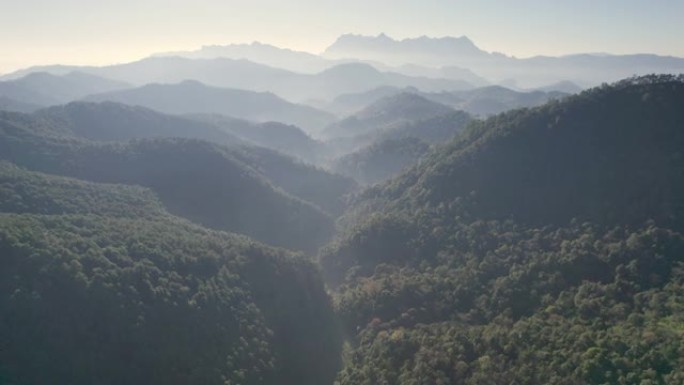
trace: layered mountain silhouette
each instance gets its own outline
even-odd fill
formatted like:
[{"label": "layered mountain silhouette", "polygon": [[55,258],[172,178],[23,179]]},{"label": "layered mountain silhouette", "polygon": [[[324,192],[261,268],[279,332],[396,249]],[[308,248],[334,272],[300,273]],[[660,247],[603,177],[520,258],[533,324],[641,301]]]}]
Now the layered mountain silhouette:
[{"label": "layered mountain silhouette", "polygon": [[[214,86],[273,92],[292,101],[331,99],[340,94],[360,92],[381,86],[414,86],[424,91],[445,91],[499,83],[524,89],[539,88],[566,92],[576,90],[576,87],[565,88],[551,87],[562,81],[574,83],[582,88],[631,76],[655,73],[679,73],[684,71],[684,59],[647,54],[620,55],[600,54],[578,54],[555,57],[543,56],[520,58],[484,51],[466,36],[434,38],[425,36],[398,41],[386,35],[370,36],[348,34],[341,36],[320,55],[284,49],[261,43],[206,46],[196,51],[161,54],[135,62],[102,67],[86,67],[57,65],[33,67],[3,76],[5,80],[15,79],[33,72],[47,72],[57,75],[78,71],[137,85],[156,82],[175,83],[191,78]],[[321,76],[323,72],[344,64],[358,64],[371,65],[380,71],[373,83],[367,85]],[[429,80],[440,79],[438,84]]]},{"label": "layered mountain silhouette", "polygon": [[382,62],[394,65],[414,64],[432,67],[456,66],[473,70],[479,75],[494,81],[501,81],[507,79],[515,79],[520,85],[529,87],[533,86],[538,87],[554,83],[560,80],[569,80],[584,86],[619,80],[626,77],[654,73],[680,73],[684,71],[684,59],[680,58],[645,54],[626,55],[582,54],[555,57],[539,56],[521,59],[497,53],[487,52],[479,48],[467,37],[452,37],[436,38],[424,37],[400,40],[396,40],[383,34],[374,37],[349,34],[339,37],[322,55],[330,59],[349,58]]},{"label": "layered mountain silhouette", "polygon": [[[148,187],[156,193],[170,212],[210,227],[249,235],[266,243],[312,252],[333,233],[332,213],[338,214],[344,207],[343,195],[354,190],[356,184],[350,179],[332,175],[270,150],[249,147],[229,148],[196,139],[186,139],[192,136],[192,129],[203,128],[213,135],[226,133],[202,124],[188,125],[186,133],[173,131],[173,125],[158,127],[139,123],[160,120],[174,124],[174,117],[155,116],[154,112],[108,104],[100,105],[74,104],[63,108],[54,108],[31,115],[3,112],[0,117],[0,158],[33,170],[104,183],[136,184]],[[95,126],[87,123],[101,109],[101,117],[117,120],[120,125]],[[146,138],[132,141],[104,143],[84,139],[124,140],[128,138]],[[157,137],[163,131],[186,138]],[[102,134],[103,127],[118,134]],[[129,125],[138,124],[139,130],[130,130]],[[282,227],[289,227],[294,233],[283,232]],[[147,134],[139,132],[149,127]]]},{"label": "layered mountain silhouette", "polygon": [[[445,92],[424,92],[412,87],[405,88],[387,87],[380,87],[367,92],[355,94],[342,94],[329,103],[319,105],[320,108],[333,112],[339,115],[347,115],[352,114],[384,98],[404,93],[410,93],[418,95],[426,99],[477,115],[486,116],[517,108],[535,107],[554,99],[559,99],[569,94],[564,92],[548,90],[517,91],[501,86],[487,86],[468,90]],[[567,85],[563,88],[573,89],[571,85]],[[557,88],[562,88],[561,84]]]},{"label": "layered mountain silhouette", "polygon": [[389,139],[377,141],[370,145],[352,153],[346,155],[335,160],[332,165],[332,169],[340,173],[354,178],[364,184],[374,184],[388,179],[395,176],[405,169],[415,164],[430,148],[429,144],[411,136],[407,136],[397,139]]},{"label": "layered mountain silhouette", "polygon": [[60,74],[76,71],[125,82],[140,86],[152,83],[176,83],[188,80],[194,80],[216,87],[233,88],[261,92],[272,92],[286,99],[297,102],[320,99],[329,100],[340,94],[366,91],[373,88],[386,85],[400,87],[413,86],[426,91],[463,90],[472,87],[467,81],[459,80],[408,76],[393,72],[380,71],[369,64],[361,63],[350,63],[337,65],[315,74],[303,74],[272,67],[242,59],[238,60],[224,58],[206,59],[192,59],[177,57],[153,57],[134,62],[102,67],[73,67],[57,66],[35,67],[8,75],[2,78],[10,79],[39,71]]},{"label": "layered mountain silhouette", "polygon": [[88,96],[85,100],[90,101],[111,101],[150,108],[162,112],[174,114],[190,114],[194,113],[221,114],[260,122],[275,121],[296,125],[305,129],[310,132],[317,131],[334,120],[334,116],[330,114],[308,106],[294,104],[286,101],[271,93],[262,93],[233,89],[228,89],[208,86],[196,81],[186,81],[176,84],[151,84],[137,88]]},{"label": "layered mountain silhouette", "polygon": [[82,72],[71,72],[61,75],[56,75],[45,72],[33,72],[14,80],[0,81],[0,97],[5,100],[10,99],[14,101],[13,108],[8,109],[25,112],[35,106],[46,106],[65,103],[79,99],[90,94],[124,89],[131,86],[123,82],[111,80]]},{"label": "layered mountain silhouette", "polygon": [[457,62],[470,64],[489,59],[490,54],[480,49],[468,38],[464,36],[457,38],[452,37],[432,38],[425,36],[413,39],[395,40],[384,34],[375,37],[369,36],[347,34],[341,36],[329,47],[324,51],[323,56],[333,58],[358,58],[377,61],[394,65],[413,64],[432,66],[457,65]]},{"label": "layered mountain silhouette", "polygon": [[323,134],[326,137],[330,138],[355,136],[387,130],[399,126],[408,122],[426,119],[451,113],[453,109],[445,105],[432,101],[414,93],[404,92],[398,94],[385,97],[378,100],[352,115],[327,128]]},{"label": "layered mountain silhouette", "polygon": [[325,149],[323,143],[313,139],[297,126],[274,122],[257,123],[217,114],[191,114],[186,117],[199,121],[208,123],[237,136],[250,143],[275,150],[315,164],[324,156]]},{"label": "layered mountain silhouette", "polygon": [[209,45],[193,51],[182,51],[161,53],[154,55],[158,57],[181,57],[193,59],[206,59],[225,58],[238,60],[243,59],[256,63],[284,69],[295,72],[308,73],[314,74],[325,70],[339,63],[338,61],[329,60],[317,55],[305,52],[281,48],[268,44],[261,43],[256,41],[248,44]]},{"label": "layered mountain silhouette", "polygon": [[83,102],[73,102],[65,105],[50,107],[37,112],[32,116],[41,124],[51,127],[54,131],[95,141],[126,141],[134,139],[146,139],[170,137],[196,139],[200,139],[224,145],[236,145],[248,143],[236,135],[207,123],[200,122],[184,117],[163,114],[143,107],[133,106],[111,102],[91,103]]}]

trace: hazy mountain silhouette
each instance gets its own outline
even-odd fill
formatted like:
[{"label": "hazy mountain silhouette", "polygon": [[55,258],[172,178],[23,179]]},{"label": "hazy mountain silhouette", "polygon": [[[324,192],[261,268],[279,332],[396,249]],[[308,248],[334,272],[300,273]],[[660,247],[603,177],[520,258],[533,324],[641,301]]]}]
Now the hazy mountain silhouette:
[{"label": "hazy mountain silhouette", "polygon": [[471,115],[463,111],[453,111],[443,115],[399,123],[375,130],[371,130],[354,136],[337,137],[326,141],[326,147],[330,156],[326,159],[333,169],[339,164],[338,159],[350,154],[362,151],[367,147],[381,142],[402,140],[408,138],[431,144],[442,143],[451,139],[462,131],[473,119]]},{"label": "hazy mountain silhouette", "polygon": [[4,77],[8,79],[25,74],[29,71],[36,70],[59,73],[76,70],[123,81],[140,86],[150,83],[176,83],[188,80],[196,80],[211,86],[241,89],[262,92],[272,92],[291,101],[329,100],[343,93],[350,93],[366,91],[373,88],[386,85],[400,87],[413,86],[424,91],[444,91],[468,89],[472,87],[467,81],[408,76],[392,72],[383,72],[368,64],[362,63],[351,63],[338,65],[316,74],[302,74],[255,63],[244,59],[238,60],[224,58],[206,59],[192,59],[176,57],[153,57],[130,63],[101,67],[75,67],[53,66],[22,70]]},{"label": "hazy mountain silhouette", "polygon": [[354,178],[362,184],[373,184],[394,177],[407,167],[416,163],[420,157],[426,154],[430,147],[427,143],[413,137],[402,137],[404,138],[382,140],[339,158],[332,162],[332,170]]},{"label": "hazy mountain silhouette", "polygon": [[324,71],[340,64],[349,64],[356,63],[369,64],[383,72],[391,72],[414,77],[434,78],[464,81],[475,86],[481,86],[490,85],[487,80],[475,74],[471,70],[454,66],[450,66],[439,68],[434,68],[410,64],[395,66],[388,65],[378,61],[361,60],[356,58],[336,59],[327,59],[321,56],[306,52],[281,48],[271,45],[258,42],[254,42],[250,44],[237,44],[204,46],[197,50],[191,51],[180,51],[155,54],[154,57],[180,57],[194,59],[203,59],[226,58],[238,60],[243,59],[258,63],[299,73],[314,74]]},{"label": "hazy mountain silhouette", "polygon": [[424,36],[417,38],[398,41],[391,38],[384,34],[380,34],[376,37],[350,34],[346,34],[341,36],[330,46],[324,51],[323,56],[330,58],[356,58],[370,60],[374,60],[393,65],[414,64],[440,67],[451,64],[455,66],[457,61],[464,63],[488,59],[490,54],[479,49],[471,40],[464,36],[457,38],[452,37],[432,38]]},{"label": "hazy mountain silhouette", "polygon": [[202,46],[200,49],[192,51],[180,51],[155,54],[154,57],[181,57],[193,59],[205,59],[226,58],[239,60],[244,59],[257,63],[262,64],[295,72],[308,73],[318,73],[340,63],[337,61],[329,60],[317,55],[305,52],[281,48],[268,44],[261,43],[256,41],[249,44],[239,44],[217,45]]},{"label": "hazy mountain silhouette", "polygon": [[463,111],[454,111],[443,115],[439,115],[429,118],[411,121],[382,132],[378,136],[379,140],[410,138],[416,138],[428,143],[435,144],[442,143],[450,140],[464,129],[473,119],[471,115]]},{"label": "hazy mountain silhouette", "polygon": [[62,75],[55,75],[45,72],[35,72],[17,79],[0,82],[0,96],[8,98],[24,104],[45,106],[66,103],[83,97],[90,94],[124,89],[130,87],[128,84],[80,72],[72,72]]},{"label": "hazy mountain silhouette", "polygon": [[35,111],[43,107],[42,106],[35,104],[24,102],[18,101],[4,96],[0,96],[0,110],[9,111],[22,112],[26,113]]},{"label": "hazy mountain silhouette", "polygon": [[564,93],[555,91],[548,92],[538,91],[519,92],[500,86],[490,86],[476,89],[449,93],[443,93],[421,94],[425,97],[445,104],[457,109],[463,110],[473,114],[485,116],[495,114],[516,108],[535,107],[554,99],[559,99],[568,95]]},{"label": "hazy mountain silhouette", "polygon": [[324,147],[322,143],[313,139],[297,126],[289,125],[278,122],[274,122],[256,123],[241,119],[215,114],[192,114],[187,116],[188,118],[208,123],[239,137],[244,140],[259,146],[270,148],[312,163],[317,163],[324,151]]},{"label": "hazy mountain silhouette", "polygon": [[477,71],[478,75],[493,81],[512,78],[526,87],[538,87],[564,79],[577,83],[584,87],[635,75],[655,73],[684,73],[684,58],[680,58],[647,54],[623,55],[595,54],[581,54],[556,57],[538,56],[521,59],[497,53],[490,53],[480,49],[467,37],[456,38],[452,37],[437,38],[423,37],[411,39],[395,40],[383,34],[375,37],[349,34],[340,36],[322,55],[327,58],[355,58],[361,60],[372,60],[394,65],[414,64],[438,68],[446,66],[456,66]]},{"label": "hazy mountain silhouette", "polygon": [[[355,190],[357,185],[352,180],[335,175],[275,151],[250,145],[254,142],[242,136],[269,136],[277,138],[284,135],[263,133],[253,134],[251,130],[274,131],[287,130],[286,137],[293,129],[310,141],[298,128],[277,123],[257,124],[241,121],[245,127],[232,125],[231,129],[218,123],[230,118],[197,120],[189,118],[163,114],[141,107],[135,107],[111,102],[95,103],[74,102],[67,105],[51,107],[29,115],[16,113],[5,113],[0,116],[5,123],[12,123],[28,128],[44,136],[103,142],[120,142],[127,143],[132,140],[180,138],[197,139],[228,146],[222,150],[255,171],[276,187],[295,197],[317,206],[322,210],[334,216],[340,215],[344,205],[343,196]],[[291,144],[297,149],[298,144]]]},{"label": "hazy mountain silhouette", "polygon": [[392,72],[383,72],[368,64],[362,63],[350,63],[336,66],[313,77],[310,82],[302,84],[304,87],[309,86],[313,88],[310,94],[316,94],[315,89],[324,89],[332,90],[325,95],[318,95],[320,99],[331,99],[341,94],[348,93],[366,91],[382,86],[405,87],[414,87],[426,92],[464,90],[474,88],[471,84],[465,81],[422,77],[414,77]]},{"label": "hazy mountain silhouette", "polygon": [[[157,56],[130,63],[102,67],[54,66],[42,66],[25,69],[3,76],[5,80],[15,79],[31,72],[41,71],[61,75],[76,70],[137,85],[155,82],[173,83],[191,79],[217,86],[272,92],[294,101],[304,101],[312,99],[331,99],[339,94],[365,91],[383,85],[414,86],[424,91],[437,91],[464,88],[464,83],[480,86],[512,80],[520,87],[527,89],[542,87],[564,80],[578,84],[582,88],[635,75],[654,73],[684,73],[684,58],[645,54],[623,55],[597,54],[579,54],[555,57],[543,56],[520,58],[482,50],[466,37],[452,37],[432,38],[426,36],[398,41],[383,34],[375,37],[348,34],[340,37],[320,56],[259,43],[204,47],[197,51],[176,53],[185,57]],[[396,85],[391,77],[365,87],[350,89],[324,88],[326,82],[316,79],[320,73],[343,61],[352,64],[372,64],[382,72],[412,78],[412,84],[404,79]],[[441,87],[427,82],[424,78],[443,79]],[[297,88],[314,84],[305,91]],[[449,84],[447,80],[461,83]]]},{"label": "hazy mountain silhouette", "polygon": [[[540,106],[550,100],[561,98],[568,94],[562,92],[534,90],[530,91],[517,91],[501,86],[489,86],[467,90],[429,93],[420,91],[414,88],[381,87],[370,91],[356,94],[344,94],[337,97],[330,103],[318,105],[323,109],[339,114],[355,112],[383,98],[408,92],[419,95],[426,99],[477,115],[489,115],[516,108]],[[566,85],[568,89],[572,85]]]},{"label": "hazy mountain silhouette", "polygon": [[[171,138],[145,139],[122,143],[98,143],[63,134],[48,127],[36,127],[35,118],[5,113],[0,118],[0,158],[32,170],[103,183],[115,183],[145,186],[154,191],[170,212],[208,227],[244,234],[269,244],[313,252],[333,234],[332,218],[317,206],[287,193],[269,180],[256,166],[265,162],[250,164],[245,162],[244,150],[234,150],[199,140]],[[288,167],[281,157],[278,162],[282,171]]]},{"label": "hazy mountain silhouette", "polygon": [[322,135],[327,138],[346,137],[361,135],[389,129],[405,123],[452,113],[453,109],[445,105],[432,101],[414,93],[403,92],[398,94],[385,97],[376,101],[349,117],[328,127]]},{"label": "hazy mountain silhouette", "polygon": [[144,107],[134,106],[111,102],[92,103],[80,102],[73,102],[66,105],[50,107],[37,112],[33,115],[40,121],[59,131],[94,141],[126,141],[134,139],[172,137],[201,139],[220,144],[231,145],[246,144],[246,142],[228,132],[209,124],[178,116],[163,114]]},{"label": "hazy mountain silhouette", "polygon": [[402,92],[409,92],[418,93],[417,89],[412,87],[402,88],[390,86],[382,86],[370,90],[358,93],[347,93],[339,95],[330,102],[317,104],[318,108],[334,113],[339,116],[347,116],[359,111],[376,101],[386,97],[396,95]]},{"label": "hazy mountain silhouette", "polygon": [[221,114],[260,122],[269,121],[277,121],[296,125],[305,129],[310,132],[320,130],[335,119],[333,115],[308,106],[294,104],[286,101],[271,93],[260,93],[249,91],[211,87],[196,81],[186,81],[176,84],[152,84],[133,89],[88,96],[85,100],[90,101],[113,101],[133,105],[139,105],[162,112],[176,114],[209,113]]},{"label": "hazy mountain silhouette", "polygon": [[536,90],[546,92],[560,92],[570,94],[575,94],[580,92],[584,89],[573,82],[565,80],[566,81],[560,81],[550,84],[544,86],[538,87],[532,91]]}]

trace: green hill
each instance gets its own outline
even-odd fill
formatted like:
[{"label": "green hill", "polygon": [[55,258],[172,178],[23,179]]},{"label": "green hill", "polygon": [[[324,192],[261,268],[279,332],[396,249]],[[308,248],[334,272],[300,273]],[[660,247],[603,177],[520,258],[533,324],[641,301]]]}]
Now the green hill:
[{"label": "green hill", "polygon": [[429,144],[412,137],[406,137],[401,139],[391,139],[380,141],[337,159],[333,162],[332,169],[340,173],[354,178],[364,184],[372,184],[386,180],[398,174],[403,170],[413,165],[430,150]]},{"label": "green hill", "polygon": [[89,74],[82,72],[74,71],[61,75],[56,75],[45,72],[31,72],[20,78],[0,82],[0,97],[8,98],[26,104],[34,106],[43,106],[67,103],[81,98],[90,94],[119,90],[129,88],[128,84]]},{"label": "green hill", "polygon": [[6,162],[0,162],[0,314],[0,377],[4,383],[20,384],[167,383],[244,384],[315,384],[330,382],[339,361],[339,337],[331,308],[316,266],[302,256],[263,246],[243,237],[205,229],[169,215],[151,191],[138,187],[94,183],[28,171]]},{"label": "green hill", "polygon": [[318,131],[334,120],[334,116],[330,114],[305,105],[291,103],[269,92],[257,92],[238,89],[212,87],[193,80],[188,80],[175,84],[149,84],[137,88],[97,94],[89,96],[84,100],[97,102],[109,101],[146,107],[162,112],[174,114],[220,114],[259,122],[276,121],[296,125],[310,132]]},{"label": "green hill", "polygon": [[66,105],[52,107],[41,110],[34,114],[35,119],[49,126],[74,136],[96,141],[125,141],[133,139],[173,137],[201,139],[216,143],[228,145],[242,144],[246,143],[237,137],[214,126],[181,117],[163,114],[141,107],[136,107],[110,102],[95,103],[73,102]]},{"label": "green hill", "polygon": [[212,114],[196,114],[188,116],[195,120],[210,123],[246,141],[255,145],[272,149],[296,157],[313,164],[317,163],[323,155],[324,149],[322,143],[314,140],[298,127],[277,122],[256,123],[220,115]]},{"label": "green hill", "polygon": [[[336,216],[340,215],[345,205],[343,196],[354,190],[356,186],[352,180],[333,175],[312,166],[306,165],[291,157],[263,148],[249,146],[249,136],[244,131],[264,129],[279,131],[281,126],[298,130],[296,127],[285,126],[278,123],[268,123],[257,125],[243,121],[235,120],[236,124],[244,130],[230,129],[221,125],[224,121],[223,117],[215,117],[201,121],[183,117],[162,114],[142,107],[133,107],[110,102],[96,103],[75,102],[67,105],[48,108],[31,115],[7,114],[6,121],[20,121],[23,127],[29,127],[43,135],[58,135],[104,142],[125,142],[135,139],[153,139],[176,138],[199,139],[227,146],[221,150],[243,163],[245,167],[253,169],[277,187],[292,195],[315,204],[325,211]],[[278,140],[278,135],[271,135],[274,140]]]},{"label": "green hill", "polygon": [[684,109],[684,78],[671,76],[649,76],[602,87],[535,109],[513,111],[470,126],[469,130],[396,179],[364,192],[347,217],[349,230],[321,254],[321,261],[331,283],[336,286],[336,306],[352,341],[345,367],[337,378],[340,384],[381,383],[439,383],[462,384],[501,383],[565,384],[586,383],[678,383],[684,368],[681,358],[684,314],[684,241],[682,216],[684,207]]},{"label": "green hill", "polygon": [[298,250],[315,251],[332,233],[333,225],[330,217],[314,206],[279,190],[253,169],[241,162],[226,149],[206,142],[184,139],[165,139],[143,140],[126,143],[111,143],[101,144],[55,134],[42,127],[25,126],[20,114],[16,119],[0,119],[0,157],[32,170],[98,182],[142,185],[154,191],[170,212],[206,226],[248,235],[266,243]]},{"label": "green hill", "polygon": [[322,134],[325,138],[349,137],[369,134],[390,129],[407,123],[449,114],[455,112],[450,107],[427,99],[417,94],[408,92],[403,92],[398,94],[385,97],[376,101],[350,116],[329,126]]},{"label": "green hill", "polygon": [[7,213],[22,213],[58,215],[67,214],[94,214],[112,217],[118,217],[148,219],[161,217],[167,214],[160,201],[150,190],[135,186],[91,183],[75,179],[32,172],[22,169],[9,162],[0,161],[0,212]]}]

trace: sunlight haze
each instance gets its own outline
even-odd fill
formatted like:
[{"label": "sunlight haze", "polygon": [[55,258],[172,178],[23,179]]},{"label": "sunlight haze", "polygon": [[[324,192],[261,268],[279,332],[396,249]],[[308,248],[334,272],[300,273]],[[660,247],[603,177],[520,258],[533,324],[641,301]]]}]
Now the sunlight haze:
[{"label": "sunlight haze", "polygon": [[285,2],[273,0],[239,1],[201,0],[191,2],[177,0],[105,1],[67,0],[63,1],[26,0],[3,2],[0,14],[0,47],[4,50],[0,62],[0,73],[39,64],[88,64],[99,65],[136,60],[158,52],[196,49],[204,45],[217,45],[257,41],[291,49],[319,53],[345,33],[372,35],[383,33],[398,39],[421,36],[467,36],[480,48],[520,57],[539,55],[559,55],[583,52],[638,53],[684,56],[681,40],[684,35],[684,26],[679,19],[684,12],[684,2],[664,0],[651,2],[629,0],[555,2],[528,0],[512,3],[504,0],[466,1],[427,0],[423,1],[349,1],[343,2],[304,0]]}]

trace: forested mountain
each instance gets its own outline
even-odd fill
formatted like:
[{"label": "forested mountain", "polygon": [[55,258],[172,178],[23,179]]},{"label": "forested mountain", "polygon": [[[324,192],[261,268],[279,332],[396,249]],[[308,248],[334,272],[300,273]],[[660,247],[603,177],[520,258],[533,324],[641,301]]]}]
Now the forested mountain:
[{"label": "forested mountain", "polygon": [[81,214],[86,215],[92,214],[115,218],[121,217],[135,219],[151,219],[160,218],[168,215],[160,201],[152,191],[136,186],[91,183],[75,179],[33,172],[18,167],[10,162],[0,161],[0,213],[52,215]]},{"label": "forested mountain", "polygon": [[46,106],[65,103],[79,99],[90,94],[124,89],[130,87],[128,84],[103,78],[86,73],[76,72],[70,72],[63,75],[55,75],[44,72],[35,72],[14,80],[0,81],[0,96],[31,105]]},{"label": "forested mountain", "polygon": [[231,155],[263,176],[271,183],[289,194],[316,206],[333,217],[341,215],[347,206],[347,196],[356,191],[358,187],[356,182],[351,178],[336,174],[332,174],[318,167],[309,165],[275,151],[264,148],[242,146],[231,151]]},{"label": "forested mountain", "polygon": [[430,118],[408,122],[383,132],[378,137],[385,139],[416,138],[429,143],[443,143],[448,141],[461,132],[473,119],[468,113],[461,111],[454,111],[444,115],[440,115]]},{"label": "forested mountain", "polygon": [[338,363],[340,340],[333,314],[315,265],[297,255],[259,245],[243,237],[207,230],[170,216],[151,191],[137,187],[91,183],[27,171],[0,161],[0,314],[0,380],[3,384],[184,383],[223,384],[330,384]]},{"label": "forested mountain", "polygon": [[348,63],[338,65],[306,79],[298,84],[289,84],[288,87],[310,88],[308,99],[319,99],[330,100],[342,94],[363,92],[379,87],[388,86],[401,88],[414,87],[426,92],[431,92],[461,90],[473,88],[470,83],[460,80],[452,80],[439,78],[414,77],[392,72],[380,71],[370,64],[362,63]]},{"label": "forested mountain", "polygon": [[325,149],[322,143],[313,139],[298,127],[277,122],[273,122],[255,123],[240,119],[214,114],[191,114],[186,117],[196,120],[209,123],[216,126],[249,142],[259,146],[273,149],[289,155],[297,157],[312,163],[317,163],[324,154]]},{"label": "forested mountain", "polygon": [[428,98],[450,106],[456,109],[463,110],[475,115],[487,116],[507,111],[513,109],[539,106],[551,100],[560,99],[568,94],[557,91],[544,91],[540,90],[530,91],[516,91],[500,86],[490,86],[469,90],[446,93],[436,93],[425,95]]},{"label": "forested mountain", "polygon": [[4,96],[0,96],[0,111],[9,111],[27,113],[35,111],[41,108],[41,106],[34,104],[23,102],[18,101]]},{"label": "forested mountain", "polygon": [[[561,82],[545,90],[517,91],[496,85],[473,89],[456,75],[479,77],[456,65],[457,60],[482,60],[485,73],[492,63],[512,63],[511,71],[527,71],[545,58],[521,60],[481,51],[469,39],[413,39],[397,42],[384,35],[377,38],[346,37],[329,55],[363,47],[364,53],[399,59],[408,53],[426,60],[453,56],[454,62],[435,67],[408,64],[404,70],[421,76],[402,75],[381,64],[344,63],[313,74],[300,74],[243,60],[160,57],[110,67],[86,67],[87,76],[65,67],[0,83],[0,134],[0,355],[0,384],[24,385],[71,384],[429,384],[628,384],[684,384],[684,80],[684,76],[660,75],[633,78],[570,95],[554,90],[574,84]],[[210,48],[196,55],[263,55],[264,62],[278,57],[313,66],[331,62],[265,46]],[[211,84],[240,84],[253,91],[219,88],[192,80],[174,84],[151,84],[86,96],[85,100],[36,110],[39,105],[61,103],[107,87],[127,87],[117,80],[177,82],[197,76]],[[254,89],[282,89],[290,99],[323,98],[310,102],[334,112],[353,111],[346,119]],[[594,63],[592,57],[562,57],[564,63]],[[638,57],[645,67],[664,63],[658,58]],[[438,77],[450,70],[457,81]],[[339,175],[309,164],[324,164]]]},{"label": "forested mountain", "polygon": [[40,123],[47,125],[57,131],[95,141],[127,141],[132,139],[172,137],[201,139],[216,143],[230,145],[245,144],[246,142],[226,131],[209,124],[178,116],[162,114],[146,108],[110,102],[93,103],[73,102],[66,105],[52,107],[41,110],[33,115]]},{"label": "forested mountain", "polygon": [[[223,151],[242,163],[244,167],[255,171],[275,186],[290,194],[314,204],[330,214],[339,215],[345,204],[345,195],[355,190],[356,185],[353,180],[332,175],[325,171],[274,151],[249,145],[246,139],[239,138],[231,133],[249,136],[249,130],[255,126],[259,129],[291,129],[299,131],[296,127],[284,126],[278,123],[266,123],[257,125],[243,121],[222,117],[208,117],[206,122],[179,116],[165,115],[140,107],[134,107],[110,102],[96,103],[75,102],[64,106],[51,107],[29,115],[9,113],[0,116],[6,122],[18,124],[31,132],[42,135],[67,137],[95,141],[112,141],[125,142],[135,139],[151,139],[178,138],[199,139],[227,146]],[[226,133],[227,128],[221,124],[223,120],[245,125]]]},{"label": "forested mountain", "polygon": [[352,115],[357,112],[377,101],[384,98],[394,96],[403,92],[419,93],[416,88],[410,88],[402,89],[390,86],[381,86],[373,89],[358,93],[341,94],[334,98],[331,102],[318,106],[325,110],[330,111],[340,116],[345,116]]},{"label": "forested mountain", "polygon": [[454,112],[451,108],[439,103],[431,101],[414,93],[404,92],[398,94],[382,98],[376,101],[345,119],[333,124],[325,130],[322,135],[329,138],[357,136],[390,129],[409,122],[442,116]]},{"label": "forested mountain", "polygon": [[87,101],[110,101],[147,107],[162,112],[173,114],[189,114],[196,113],[221,114],[256,121],[277,121],[299,126],[309,131],[316,131],[335,120],[332,115],[308,106],[290,103],[271,93],[259,93],[248,91],[210,87],[196,81],[186,81],[176,84],[152,84],[133,89],[88,96]]},{"label": "forested mountain", "polygon": [[404,93],[416,94],[426,99],[449,106],[457,110],[462,110],[472,114],[486,116],[518,108],[539,106],[553,99],[560,99],[569,93],[550,90],[517,91],[501,86],[487,86],[468,90],[437,92],[422,92],[415,88],[382,87],[366,92],[355,94],[342,94],[329,103],[320,105],[320,108],[339,114],[352,114],[382,99]]},{"label": "forested mountain", "polygon": [[381,127],[377,130],[372,130],[364,134],[348,137],[336,138],[325,142],[330,153],[336,155],[331,158],[340,158],[355,152],[360,151],[364,148],[383,141],[411,138],[432,144],[446,142],[462,131],[473,118],[468,114],[462,111],[453,111],[443,115],[439,115],[435,117],[413,121],[408,121],[387,127]]},{"label": "forested mountain", "polygon": [[336,308],[353,342],[345,367],[338,376],[339,384],[390,383],[448,383],[452,384],[519,383],[571,384],[580,383],[679,383],[684,372],[682,327],[684,320],[684,199],[684,109],[684,77],[648,76],[598,88],[534,109],[511,111],[471,125],[467,131],[398,178],[365,191],[347,216],[348,230],[320,255],[323,268],[336,290]]},{"label": "forested mountain", "polygon": [[[22,120],[25,116],[7,115],[0,123],[0,157],[33,170],[79,178],[98,182],[136,184],[148,187],[155,191],[170,212],[210,227],[245,234],[267,243],[299,250],[314,251],[332,234],[332,219],[319,208],[283,192],[252,167],[240,161],[235,152],[207,142],[185,139],[161,139],[105,144],[90,142],[80,139],[56,135],[52,132],[39,131]],[[317,176],[325,173],[312,170]]]},{"label": "forested mountain", "polygon": [[405,137],[400,139],[390,139],[379,141],[352,153],[335,160],[332,165],[332,169],[340,173],[354,178],[364,184],[373,184],[393,177],[409,166],[415,164],[421,157],[427,153],[430,145],[414,137]]},{"label": "forested mountain", "polygon": [[560,81],[549,84],[541,87],[537,87],[536,90],[546,92],[554,92],[552,91],[560,92],[568,94],[575,94],[580,92],[584,89],[578,85],[570,81]]}]

